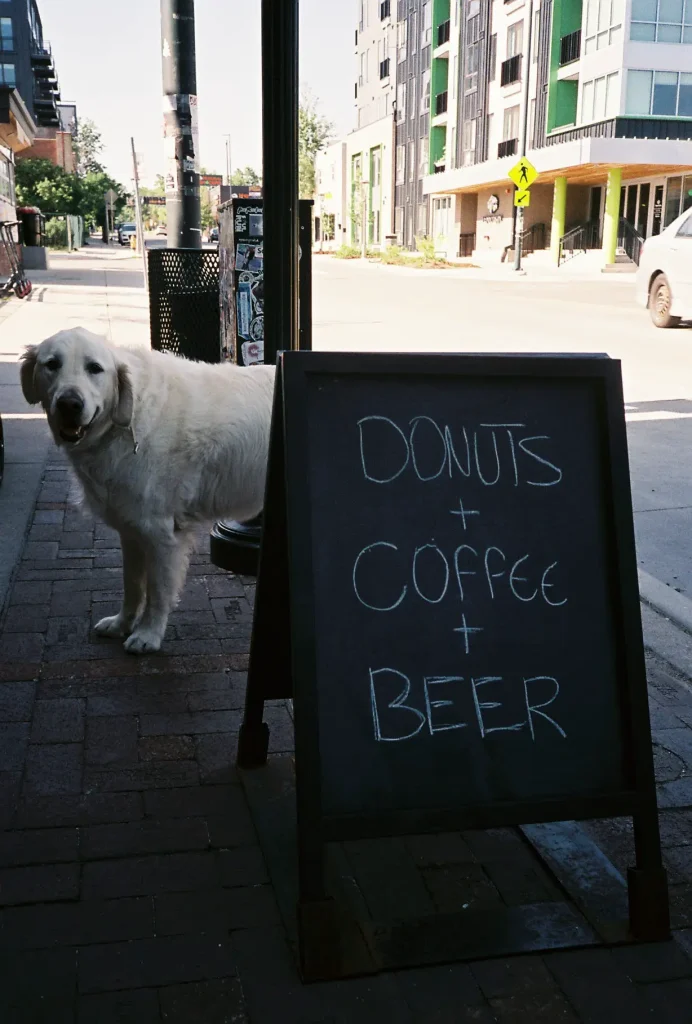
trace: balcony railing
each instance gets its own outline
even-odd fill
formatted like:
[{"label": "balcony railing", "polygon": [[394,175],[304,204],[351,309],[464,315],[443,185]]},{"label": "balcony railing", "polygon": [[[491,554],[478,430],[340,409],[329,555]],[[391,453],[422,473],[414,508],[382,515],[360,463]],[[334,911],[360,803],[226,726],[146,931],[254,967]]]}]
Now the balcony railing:
[{"label": "balcony railing", "polygon": [[618,247],[622,248],[630,259],[639,266],[641,256],[641,252],[644,244],[644,238],[631,223],[624,218],[620,218],[618,226],[618,237],[617,241]]},{"label": "balcony railing", "polygon": [[577,60],[580,56],[581,40],[581,28],[560,38],[560,54],[559,65],[563,66]]},{"label": "balcony railing", "polygon": [[435,116],[446,113],[448,108],[448,91],[446,90],[436,95],[435,100]]},{"label": "balcony railing", "polygon": [[502,62],[501,67],[500,85],[504,86],[512,84],[520,80],[521,62],[521,54],[518,54]]},{"label": "balcony railing", "polygon": [[498,145],[498,159],[516,154],[518,147],[518,138],[501,141]]},{"label": "balcony railing", "polygon": [[440,24],[437,31],[437,46],[441,46],[450,41],[450,19]]},{"label": "balcony railing", "polygon": [[380,63],[379,68],[379,77],[381,80],[389,77],[390,73],[390,58],[388,57]]},{"label": "balcony railing", "polygon": [[391,4],[390,0],[383,0],[380,4],[380,20],[382,21],[387,19],[391,14]]}]

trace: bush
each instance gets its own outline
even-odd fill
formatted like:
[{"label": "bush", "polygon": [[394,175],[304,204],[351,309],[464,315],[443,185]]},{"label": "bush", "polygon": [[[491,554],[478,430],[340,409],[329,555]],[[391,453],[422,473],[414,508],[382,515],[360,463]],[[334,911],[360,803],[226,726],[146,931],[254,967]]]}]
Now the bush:
[{"label": "bush", "polygon": [[433,238],[429,236],[422,236],[420,237],[416,237],[415,242],[417,251],[421,253],[426,262],[436,262],[435,249],[435,242]]},{"label": "bush", "polygon": [[68,244],[67,233],[67,225],[64,219],[54,218],[46,221],[45,230],[46,243],[49,248],[56,249],[66,249]]},{"label": "bush", "polygon": [[393,245],[383,249],[380,255],[381,263],[389,265],[400,265],[407,264],[409,261],[405,251],[400,245]]},{"label": "bush", "polygon": [[349,245],[342,245],[339,249],[335,250],[333,254],[336,258],[343,259],[357,259],[361,257],[362,253],[361,248]]}]

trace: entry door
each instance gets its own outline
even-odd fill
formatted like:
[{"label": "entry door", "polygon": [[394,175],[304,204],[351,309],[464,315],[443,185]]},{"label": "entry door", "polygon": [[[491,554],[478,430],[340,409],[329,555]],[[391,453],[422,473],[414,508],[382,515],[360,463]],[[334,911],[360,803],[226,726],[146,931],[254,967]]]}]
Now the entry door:
[{"label": "entry door", "polygon": [[621,195],[621,214],[638,232],[644,238],[648,237],[650,229],[651,185],[648,183],[632,184],[623,187]]}]

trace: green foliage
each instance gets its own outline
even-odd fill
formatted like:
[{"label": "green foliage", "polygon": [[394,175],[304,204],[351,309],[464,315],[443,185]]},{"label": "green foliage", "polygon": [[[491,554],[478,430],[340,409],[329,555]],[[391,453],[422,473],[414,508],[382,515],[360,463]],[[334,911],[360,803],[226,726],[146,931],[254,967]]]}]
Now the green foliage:
[{"label": "green foliage", "polygon": [[122,186],[111,178],[108,174],[102,171],[87,173],[83,178],[79,179],[79,186],[80,192],[78,213],[82,214],[87,224],[96,224],[102,227],[105,221],[105,209],[104,196],[111,188],[118,194],[118,198],[114,203],[114,211],[116,219],[125,207],[127,195]]},{"label": "green foliage", "polygon": [[18,162],[16,169],[16,187],[18,206],[38,206],[44,213],[69,214],[79,214],[79,178],[54,165],[48,159],[26,159]]},{"label": "green foliage", "polygon": [[313,199],[315,194],[315,163],[317,155],[330,142],[334,135],[334,125],[318,112],[318,101],[306,87],[302,91],[299,109],[299,192],[300,198]]},{"label": "green foliage", "polygon": [[343,259],[357,259],[361,257],[362,253],[359,247],[344,244],[334,251],[333,254],[336,258]]},{"label": "green foliage", "polygon": [[429,236],[416,237],[415,242],[417,251],[421,253],[424,259],[429,262],[434,262],[436,258],[435,240]]},{"label": "green foliage", "polygon": [[66,221],[61,218],[51,218],[46,221],[45,230],[45,235],[47,246],[52,249],[66,249],[68,242]]},{"label": "green foliage", "polygon": [[231,184],[236,185],[250,185],[254,186],[261,185],[262,180],[261,176],[255,169],[248,165],[244,169],[238,168],[232,173],[231,180]]},{"label": "green foliage", "polygon": [[400,265],[409,263],[406,254],[406,250],[396,244],[383,249],[380,257],[382,264],[393,265]]},{"label": "green foliage", "polygon": [[88,118],[78,121],[77,127],[73,135],[73,147],[77,163],[78,173],[82,176],[94,173],[104,172],[104,168],[98,159],[104,147],[101,134],[94,122]]}]

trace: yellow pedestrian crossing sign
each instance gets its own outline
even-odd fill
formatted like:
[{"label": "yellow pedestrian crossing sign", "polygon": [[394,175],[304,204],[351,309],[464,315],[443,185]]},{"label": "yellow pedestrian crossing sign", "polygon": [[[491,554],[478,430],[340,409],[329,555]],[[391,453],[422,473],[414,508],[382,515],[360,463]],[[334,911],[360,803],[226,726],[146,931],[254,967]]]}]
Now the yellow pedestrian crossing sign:
[{"label": "yellow pedestrian crossing sign", "polygon": [[[509,177],[518,188],[524,190],[528,189],[538,176],[536,168],[523,156],[512,168],[508,173]],[[528,205],[528,201],[526,204],[515,204],[518,205]]]},{"label": "yellow pedestrian crossing sign", "polygon": [[518,189],[514,195],[514,206],[525,208],[530,205],[530,191],[527,189]]}]

